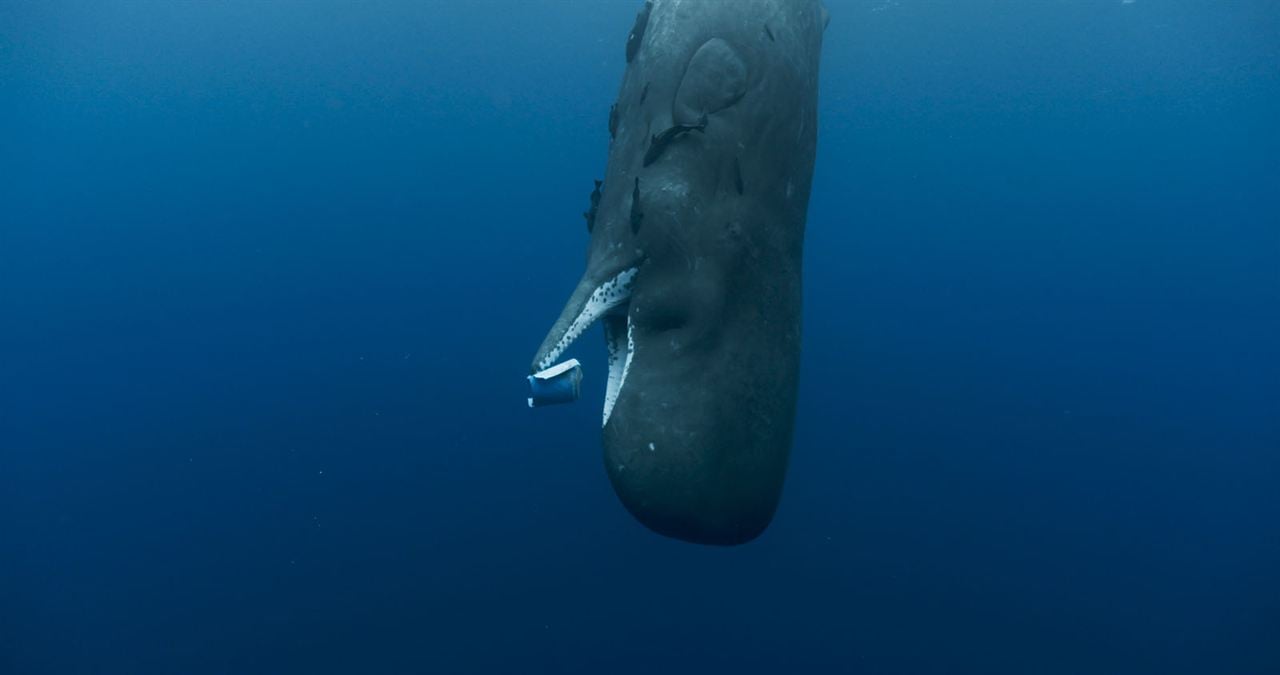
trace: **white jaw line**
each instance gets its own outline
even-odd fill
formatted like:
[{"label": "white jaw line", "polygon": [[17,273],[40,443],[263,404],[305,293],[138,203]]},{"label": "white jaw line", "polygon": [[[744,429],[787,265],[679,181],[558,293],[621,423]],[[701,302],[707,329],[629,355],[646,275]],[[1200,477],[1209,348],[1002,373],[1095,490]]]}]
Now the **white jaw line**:
[{"label": "white jaw line", "polygon": [[628,314],[627,322],[625,353],[622,344],[623,335],[618,331],[610,328],[614,324],[606,323],[606,342],[609,353],[609,372],[603,411],[602,427],[607,425],[610,415],[627,377],[634,353],[634,342],[633,327]]},{"label": "white jaw line", "polygon": [[639,268],[629,268],[595,289],[581,311],[555,346],[538,364],[537,370],[544,370],[552,366],[568,347],[597,320],[630,298],[632,282]]},{"label": "white jaw line", "polygon": [[[550,368],[577,338],[581,336],[593,323],[627,303],[630,299],[634,277],[638,271],[638,267],[625,270],[595,289],[579,314],[556,345],[537,366],[540,371]],[[604,406],[602,426],[607,423],[613,408],[625,382],[634,354],[634,343],[633,328],[628,314],[624,350],[622,333],[614,328],[612,321],[605,321],[606,344],[609,352],[608,362],[609,368]]]}]

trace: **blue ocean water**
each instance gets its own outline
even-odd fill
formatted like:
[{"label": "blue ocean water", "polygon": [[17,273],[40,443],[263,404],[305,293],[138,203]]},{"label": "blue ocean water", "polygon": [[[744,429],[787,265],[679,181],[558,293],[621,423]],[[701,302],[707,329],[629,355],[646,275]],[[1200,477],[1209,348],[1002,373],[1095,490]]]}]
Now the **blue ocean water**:
[{"label": "blue ocean water", "polygon": [[804,351],[796,439],[782,505],[769,531],[747,546],[715,549],[663,539],[640,526],[617,503],[601,466],[599,431],[605,353],[598,333],[574,348],[588,375],[576,406],[525,409],[527,363],[581,272],[586,235],[581,216],[607,150],[606,116],[623,73],[623,41],[639,2],[603,0],[5,2],[0,14],[0,673],[1278,673],[1280,660],[1280,4],[1264,0],[1010,1],[832,0],[823,50],[819,150],[806,242]]}]

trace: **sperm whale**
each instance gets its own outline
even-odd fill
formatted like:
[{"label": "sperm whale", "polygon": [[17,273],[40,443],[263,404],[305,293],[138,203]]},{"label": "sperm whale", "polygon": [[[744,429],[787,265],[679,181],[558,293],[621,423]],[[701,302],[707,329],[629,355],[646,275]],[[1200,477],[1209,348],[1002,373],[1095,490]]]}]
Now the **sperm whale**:
[{"label": "sperm whale", "polygon": [[590,324],[603,322],[608,354],[608,378],[602,419],[605,469],[623,505],[643,524],[661,534],[696,543],[730,545],[750,541],[767,528],[777,508],[788,464],[794,425],[801,342],[801,270],[803,239],[817,143],[818,66],[827,13],[818,0],[648,0],[640,10],[626,44],[627,65],[618,97],[609,114],[610,147],[604,180],[592,195],[587,269],[532,360],[534,373],[552,368]]}]

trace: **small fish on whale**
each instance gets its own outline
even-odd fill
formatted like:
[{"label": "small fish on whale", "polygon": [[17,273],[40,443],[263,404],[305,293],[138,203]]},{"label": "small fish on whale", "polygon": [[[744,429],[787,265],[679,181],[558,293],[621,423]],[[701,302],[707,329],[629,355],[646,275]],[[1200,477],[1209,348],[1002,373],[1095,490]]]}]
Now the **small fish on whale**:
[{"label": "small fish on whale", "polygon": [[643,159],[643,166],[647,167],[660,157],[670,143],[683,134],[694,131],[704,134],[708,123],[707,116],[703,115],[696,124],[690,125],[677,124],[652,137],[649,147]]}]

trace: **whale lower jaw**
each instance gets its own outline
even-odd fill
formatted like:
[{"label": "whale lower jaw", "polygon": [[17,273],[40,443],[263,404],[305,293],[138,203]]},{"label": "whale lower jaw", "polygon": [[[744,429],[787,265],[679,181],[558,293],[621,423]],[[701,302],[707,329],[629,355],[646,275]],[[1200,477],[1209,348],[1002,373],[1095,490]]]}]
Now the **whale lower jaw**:
[{"label": "whale lower jaw", "polygon": [[629,312],[619,312],[605,318],[604,323],[606,342],[608,350],[608,379],[602,417],[602,427],[607,424],[614,406],[625,382],[633,359],[635,346],[634,339],[634,331]]},{"label": "whale lower jaw", "polygon": [[535,365],[535,369],[541,371],[551,367],[580,336],[597,321],[603,321],[608,352],[608,379],[603,409],[602,426],[606,424],[625,383],[634,355],[634,334],[629,315],[629,303],[638,267],[631,267],[626,269],[599,285],[591,292],[574,318],[555,341],[553,346]]}]

